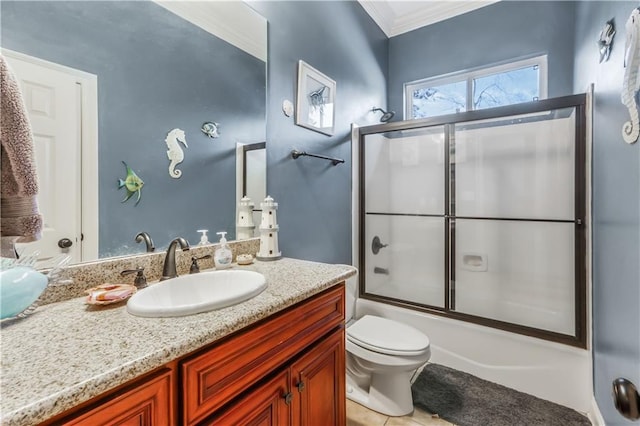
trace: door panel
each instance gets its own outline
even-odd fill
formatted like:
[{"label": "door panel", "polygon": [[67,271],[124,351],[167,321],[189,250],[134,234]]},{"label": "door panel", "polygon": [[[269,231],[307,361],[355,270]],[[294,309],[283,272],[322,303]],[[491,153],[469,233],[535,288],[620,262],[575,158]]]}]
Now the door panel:
[{"label": "door panel", "polygon": [[[19,82],[33,131],[36,162],[39,184],[38,202],[44,225],[41,240],[31,243],[18,245],[18,251],[25,253],[40,250],[40,260],[44,261],[62,252],[72,257],[72,262],[81,261],[80,190],[81,136],[80,132],[81,96],[81,87],[73,75],[6,54],[5,55]],[[58,247],[58,241],[67,237],[73,244],[65,249]]]}]

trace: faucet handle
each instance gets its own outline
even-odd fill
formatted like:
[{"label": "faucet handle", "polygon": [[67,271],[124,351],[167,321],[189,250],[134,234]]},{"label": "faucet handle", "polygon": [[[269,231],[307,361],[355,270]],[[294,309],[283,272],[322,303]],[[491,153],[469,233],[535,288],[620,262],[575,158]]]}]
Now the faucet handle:
[{"label": "faucet handle", "polygon": [[144,267],[138,267],[135,269],[121,271],[120,275],[124,277],[124,276],[132,274],[137,272],[137,274],[134,280],[134,284],[139,290],[148,286],[146,278],[144,274]]},{"label": "faucet handle", "polygon": [[213,256],[209,254],[199,257],[192,257],[192,263],[190,269],[190,274],[192,274],[200,272],[199,266],[197,262],[200,260],[207,259],[209,259]]}]

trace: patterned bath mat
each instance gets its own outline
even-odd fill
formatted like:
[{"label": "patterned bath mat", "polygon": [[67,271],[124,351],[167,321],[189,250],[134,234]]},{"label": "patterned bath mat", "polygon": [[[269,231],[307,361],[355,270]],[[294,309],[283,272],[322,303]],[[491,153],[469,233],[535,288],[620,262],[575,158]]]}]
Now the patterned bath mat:
[{"label": "patterned bath mat", "polygon": [[428,364],[420,374],[412,386],[413,400],[415,405],[459,426],[592,426],[588,418],[571,409],[479,378],[463,372],[436,364]]}]

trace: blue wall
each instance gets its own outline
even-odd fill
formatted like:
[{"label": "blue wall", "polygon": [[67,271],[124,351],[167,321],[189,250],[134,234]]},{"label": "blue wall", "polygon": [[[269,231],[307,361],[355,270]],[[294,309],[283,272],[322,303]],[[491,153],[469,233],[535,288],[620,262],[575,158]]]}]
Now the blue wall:
[{"label": "blue wall", "polygon": [[[266,66],[263,62],[149,1],[83,1],[17,2],[1,1],[2,45],[7,48],[98,75],[99,113],[99,248],[101,257],[144,250],[133,238],[138,232],[144,230],[150,233],[159,248],[165,245],[177,235],[187,237],[193,244],[198,242],[197,229],[208,228],[212,233],[226,229],[232,239],[235,233],[235,143],[265,141],[265,124]],[[184,172],[180,179],[169,178],[165,139],[168,132],[177,127],[185,131],[189,148],[184,149],[186,159],[177,167]],[[117,178],[125,178],[125,169],[120,160],[126,161],[145,182],[140,203],[134,207],[134,198],[122,204],[125,192],[117,189]],[[204,121],[221,122],[220,139],[210,139],[199,130]]]},{"label": "blue wall", "polygon": [[[628,112],[620,100],[624,69],[625,23],[634,7],[639,6],[636,1],[617,2],[596,1],[578,3],[576,17],[575,91],[583,91],[592,82],[595,88],[593,143],[593,337],[595,397],[608,426],[633,424],[615,411],[611,395],[611,382],[618,377],[626,377],[640,387],[640,141],[630,146],[623,141],[621,133],[622,124],[630,118]],[[617,33],[609,61],[599,65],[598,47],[595,42],[605,22],[614,17]]]},{"label": "blue wall", "polygon": [[[367,124],[376,122],[380,115],[369,112],[373,106],[385,105],[386,98],[387,56],[388,39],[357,2],[279,2],[255,2],[250,5],[268,20],[269,36],[267,138],[267,179],[268,191],[279,203],[278,220],[280,224],[279,241],[283,255],[332,263],[351,263],[351,232],[351,156],[350,123]],[[282,112],[282,102],[286,99],[294,101],[298,60],[303,60],[336,81],[336,123],[334,135],[330,137],[295,125],[293,117],[285,117]],[[343,158],[347,163],[335,166],[326,161],[305,157],[293,161],[290,156],[291,148]]]},{"label": "blue wall", "polygon": [[553,97],[571,94],[573,89],[574,14],[575,2],[519,1],[502,1],[492,5],[391,38],[389,48],[389,78],[388,83],[389,107],[397,113],[394,120],[403,120],[403,83],[459,71],[482,67],[522,57],[527,57],[548,54],[548,96]]}]

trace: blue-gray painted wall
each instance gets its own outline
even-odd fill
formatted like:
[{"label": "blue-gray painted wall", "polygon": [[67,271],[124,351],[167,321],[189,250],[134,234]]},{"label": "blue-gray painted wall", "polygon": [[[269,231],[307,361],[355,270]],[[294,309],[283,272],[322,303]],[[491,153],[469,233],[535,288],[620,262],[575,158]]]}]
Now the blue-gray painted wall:
[{"label": "blue-gray painted wall", "polygon": [[[148,231],[160,248],[176,236],[186,236],[193,244],[198,242],[197,229],[207,228],[212,232],[227,229],[232,239],[235,234],[235,143],[265,141],[265,120],[266,66],[263,62],[149,1],[91,1],[15,2],[2,0],[1,5],[1,40],[4,47],[98,75],[99,118],[99,249],[101,257],[144,249],[134,242],[136,232]],[[176,167],[184,172],[180,179],[169,178],[165,139],[168,132],[177,127],[185,131],[189,147],[185,149],[185,161]],[[120,160],[126,161],[145,182],[140,203],[134,207],[135,197],[123,204],[124,189],[117,190],[117,178],[125,178],[125,169]],[[210,139],[199,130],[204,121],[220,122],[220,139]]]},{"label": "blue-gray painted wall", "polygon": [[392,38],[389,45],[389,69],[388,92],[389,108],[396,111],[395,121],[403,119],[403,83],[455,72],[488,66],[522,57],[529,57],[548,54],[548,96],[553,97],[571,94],[573,89],[574,15],[575,2],[527,1],[502,1]]},{"label": "blue-gray painted wall", "polygon": [[[594,83],[593,167],[593,343],[595,397],[608,426],[635,424],[619,415],[614,407],[611,392],[612,381],[618,377],[626,377],[640,387],[640,141],[630,146],[623,141],[621,131],[623,123],[629,119],[629,113],[620,100],[624,71],[625,22],[639,2],[631,1],[618,2],[595,1],[578,3],[576,14],[575,91],[583,91],[590,83]],[[614,17],[617,32],[609,61],[600,64],[596,41],[604,23]]]},{"label": "blue-gray painted wall", "polygon": [[[342,2],[271,1],[267,2],[252,2],[251,6],[268,20],[268,49],[267,176],[268,192],[278,201],[279,242],[283,255],[332,263],[350,263],[352,242],[351,229],[351,154],[350,123],[371,124],[380,117],[370,111],[373,106],[386,105],[386,88],[388,39],[356,1]],[[334,136],[327,136],[295,125],[293,117],[285,117],[282,112],[282,102],[286,99],[294,101],[297,76],[297,62],[301,59],[336,81],[336,123]],[[292,161],[290,155],[292,148],[345,159],[347,163],[333,166],[327,161],[304,157]]]}]

